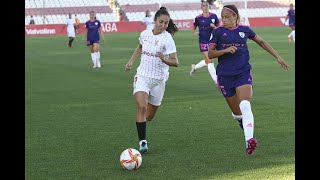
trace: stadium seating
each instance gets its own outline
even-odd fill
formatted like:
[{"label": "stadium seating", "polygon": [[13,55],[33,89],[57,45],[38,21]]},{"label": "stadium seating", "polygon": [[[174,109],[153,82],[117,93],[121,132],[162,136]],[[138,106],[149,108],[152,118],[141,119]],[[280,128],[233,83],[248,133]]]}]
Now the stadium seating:
[{"label": "stadium seating", "polygon": [[[146,10],[149,10],[152,16],[161,6],[165,6],[169,10],[172,19],[176,20],[189,19],[194,19],[195,16],[202,13],[200,4],[200,0],[139,0],[135,1],[129,0],[56,0],[25,0],[25,6],[26,24],[29,22],[28,19],[33,14],[36,24],[51,24],[64,23],[68,13],[76,14],[80,21],[84,22],[89,19],[88,12],[92,10],[96,11],[98,19],[103,22],[114,22],[119,21],[118,12],[119,12],[119,8],[125,12],[129,21],[140,21],[144,18]],[[230,4],[234,4],[237,6],[242,17],[269,17],[284,16],[287,12],[290,3],[294,3],[293,0],[247,0],[246,4],[244,0],[222,0],[214,2],[216,3],[211,7],[211,12],[216,13],[220,18],[221,9],[222,5]]]},{"label": "stadium seating", "polygon": [[98,19],[104,22],[113,22],[118,21],[108,4],[107,0],[91,0],[93,1],[87,0],[25,0],[25,24],[28,24],[30,16],[33,15],[36,24],[60,24],[64,23],[69,13],[73,15],[76,14],[80,21],[81,22],[86,22],[89,18],[89,11],[95,11]]}]

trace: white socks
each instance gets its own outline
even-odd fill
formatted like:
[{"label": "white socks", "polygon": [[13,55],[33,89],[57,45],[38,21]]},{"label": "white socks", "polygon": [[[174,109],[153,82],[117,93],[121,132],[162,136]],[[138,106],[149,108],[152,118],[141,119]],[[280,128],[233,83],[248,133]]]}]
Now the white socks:
[{"label": "white socks", "polygon": [[291,36],[293,40],[295,43],[295,30],[292,30],[290,34],[289,33],[288,38],[291,38]]},{"label": "white socks", "polygon": [[96,53],[91,53],[91,59],[93,64],[93,68],[96,68],[97,66],[97,65],[96,61],[97,63],[96,58]]},{"label": "white socks", "polygon": [[96,66],[96,57],[95,53],[91,53],[92,63],[93,61],[94,66]]},{"label": "white socks", "polygon": [[91,56],[93,64],[94,64],[93,67],[94,68],[98,67],[99,69],[101,67],[100,58],[100,52],[99,51],[97,52],[91,53]]},{"label": "white socks", "polygon": [[251,110],[251,105],[249,101],[248,100],[244,100],[240,102],[240,109],[242,113],[242,120],[244,132],[245,138],[246,143],[249,139],[253,138],[254,128],[254,119],[253,114]]},{"label": "white socks", "polygon": [[201,68],[205,66],[207,66],[207,63],[206,65],[205,60],[201,60],[200,62],[195,65],[195,70]]},{"label": "white socks", "polygon": [[210,63],[206,66],[208,66],[208,70],[211,76],[215,83],[216,85],[217,83],[217,79],[216,70],[214,66],[214,63]]},{"label": "white socks", "polygon": [[101,67],[100,58],[100,52],[98,51],[99,52],[95,52],[96,60],[96,64],[99,69]]},{"label": "white socks", "polygon": [[195,68],[195,70],[203,67],[208,66],[208,70],[211,76],[215,83],[216,85],[217,83],[217,79],[216,70],[213,62],[208,64],[206,64],[205,60],[201,60],[200,62],[196,64],[194,70]]},{"label": "white socks", "polygon": [[293,40],[295,43],[295,31],[294,29],[291,33],[292,35]]}]

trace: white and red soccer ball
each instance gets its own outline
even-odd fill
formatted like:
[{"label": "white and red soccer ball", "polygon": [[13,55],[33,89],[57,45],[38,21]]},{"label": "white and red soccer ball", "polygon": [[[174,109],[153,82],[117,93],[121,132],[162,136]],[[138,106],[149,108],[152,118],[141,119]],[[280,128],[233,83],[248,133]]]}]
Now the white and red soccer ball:
[{"label": "white and red soccer ball", "polygon": [[138,169],[141,165],[142,161],[142,157],[139,151],[135,149],[131,148],[128,148],[121,153],[120,158],[120,163],[123,169],[130,170],[134,170]]}]

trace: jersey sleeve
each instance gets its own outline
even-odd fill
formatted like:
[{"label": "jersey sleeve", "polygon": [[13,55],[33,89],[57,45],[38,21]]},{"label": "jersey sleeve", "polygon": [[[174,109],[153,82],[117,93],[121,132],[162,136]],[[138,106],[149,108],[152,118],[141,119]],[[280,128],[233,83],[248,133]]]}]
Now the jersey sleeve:
[{"label": "jersey sleeve", "polygon": [[194,27],[198,27],[199,25],[198,19],[197,16],[194,20],[194,24],[193,22]]},{"label": "jersey sleeve", "polygon": [[256,33],[249,27],[248,28],[248,38],[250,39],[254,39],[256,37]]},{"label": "jersey sleeve", "polygon": [[215,26],[219,26],[220,24],[219,18],[218,18],[216,14],[215,15],[215,24],[214,22]]},{"label": "jersey sleeve", "polygon": [[220,30],[215,29],[213,31],[212,29],[211,39],[210,40],[210,44],[212,44],[216,46],[218,42],[218,31]]},{"label": "jersey sleeve", "polygon": [[170,54],[178,52],[176,50],[176,46],[171,34],[168,34],[166,43],[165,47],[166,45],[166,54]]},{"label": "jersey sleeve", "polygon": [[143,44],[143,37],[145,30],[141,32],[139,38],[138,37],[139,41],[139,42],[142,46]]}]

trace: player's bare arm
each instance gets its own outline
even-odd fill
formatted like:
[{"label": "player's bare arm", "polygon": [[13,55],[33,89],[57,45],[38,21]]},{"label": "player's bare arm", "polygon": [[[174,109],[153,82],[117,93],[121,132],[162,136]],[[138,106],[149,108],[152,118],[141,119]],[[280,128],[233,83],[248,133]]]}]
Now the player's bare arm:
[{"label": "player's bare arm", "polygon": [[61,31],[60,31],[61,33],[64,29],[66,25],[64,24],[62,27]]},{"label": "player's bare arm", "polygon": [[179,62],[177,56],[177,54],[175,53],[170,54],[169,56],[165,56],[165,55],[159,52],[158,54],[160,59],[166,64],[170,66],[178,67],[179,66]]},{"label": "player's bare arm", "polygon": [[141,53],[142,51],[142,46],[140,43],[135,50],[133,54],[130,59],[125,66],[125,71],[129,71],[130,70],[133,63]]},{"label": "player's bare arm", "polygon": [[87,36],[87,32],[88,30],[86,28],[82,39],[82,40],[86,40]]},{"label": "player's bare arm", "polygon": [[231,53],[234,54],[236,52],[237,48],[238,47],[232,46],[231,46],[225,49],[221,50],[217,50],[215,45],[210,45],[208,53],[208,56],[210,59],[218,57],[223,55],[227,53]]},{"label": "player's bare arm", "polygon": [[255,42],[266,51],[270,53],[273,57],[275,57],[277,61],[281,66],[284,69],[288,70],[290,67],[280,56],[272,47],[269,43],[257,35],[256,36],[256,37],[252,39]]},{"label": "player's bare arm", "polygon": [[99,33],[102,40],[105,42],[105,39],[103,31],[101,27],[99,29]]},{"label": "player's bare arm", "polygon": [[210,26],[214,28],[218,27],[213,23],[210,23]]},{"label": "player's bare arm", "polygon": [[199,34],[200,33],[196,31],[197,27],[194,27],[192,30],[192,32],[194,36],[198,36]]}]

